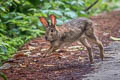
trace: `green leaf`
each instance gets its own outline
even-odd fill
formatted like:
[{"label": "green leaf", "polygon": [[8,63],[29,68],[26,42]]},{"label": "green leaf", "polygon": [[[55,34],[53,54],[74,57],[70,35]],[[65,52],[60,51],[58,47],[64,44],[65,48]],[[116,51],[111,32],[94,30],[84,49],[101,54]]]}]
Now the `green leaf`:
[{"label": "green leaf", "polygon": [[6,75],[1,72],[0,71],[0,75],[4,80],[8,80],[7,79]]},{"label": "green leaf", "polygon": [[6,9],[4,7],[0,7],[0,11],[1,10],[4,12],[6,12]]},{"label": "green leaf", "polygon": [[13,0],[18,4],[20,4],[20,1],[18,0]]},{"label": "green leaf", "polygon": [[73,11],[68,11],[70,12],[65,12],[65,15],[71,18],[76,18],[77,16],[77,14]]},{"label": "green leaf", "polygon": [[44,3],[45,7],[44,5],[43,9],[49,9],[51,7],[50,3]]}]

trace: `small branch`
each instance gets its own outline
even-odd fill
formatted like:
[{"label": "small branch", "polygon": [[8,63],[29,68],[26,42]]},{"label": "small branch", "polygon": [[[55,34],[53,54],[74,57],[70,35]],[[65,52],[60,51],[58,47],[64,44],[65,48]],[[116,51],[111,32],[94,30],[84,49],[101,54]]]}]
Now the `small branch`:
[{"label": "small branch", "polygon": [[84,10],[85,12],[92,8],[99,0],[96,0],[96,1],[89,6],[89,7]]}]

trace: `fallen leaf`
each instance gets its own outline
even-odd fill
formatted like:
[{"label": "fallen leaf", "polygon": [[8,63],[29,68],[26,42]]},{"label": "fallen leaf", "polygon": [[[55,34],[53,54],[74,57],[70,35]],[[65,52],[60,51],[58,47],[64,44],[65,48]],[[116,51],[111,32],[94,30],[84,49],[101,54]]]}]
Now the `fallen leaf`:
[{"label": "fallen leaf", "polygon": [[117,41],[120,41],[120,38],[112,37],[111,35],[110,39]]},{"label": "fallen leaf", "polygon": [[29,50],[34,50],[35,48],[36,47],[30,46],[29,45]]},{"label": "fallen leaf", "polygon": [[19,64],[19,66],[25,68],[23,67],[28,67],[24,64]]},{"label": "fallen leaf", "polygon": [[56,65],[46,64],[42,66],[49,67],[54,66]]}]

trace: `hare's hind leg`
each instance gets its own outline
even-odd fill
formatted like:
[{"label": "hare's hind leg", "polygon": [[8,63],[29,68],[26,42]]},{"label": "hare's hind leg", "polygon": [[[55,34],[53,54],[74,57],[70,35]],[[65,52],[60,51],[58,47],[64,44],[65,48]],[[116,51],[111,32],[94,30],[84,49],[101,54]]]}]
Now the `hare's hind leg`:
[{"label": "hare's hind leg", "polygon": [[87,35],[86,35],[90,41],[98,45],[98,46],[100,50],[100,56],[103,61],[104,55],[104,49],[101,41],[99,40],[98,39],[94,33],[91,34]]},{"label": "hare's hind leg", "polygon": [[88,51],[89,57],[90,62],[93,63],[93,58],[91,45],[90,45],[85,37],[81,37],[80,40],[81,43],[86,47]]}]

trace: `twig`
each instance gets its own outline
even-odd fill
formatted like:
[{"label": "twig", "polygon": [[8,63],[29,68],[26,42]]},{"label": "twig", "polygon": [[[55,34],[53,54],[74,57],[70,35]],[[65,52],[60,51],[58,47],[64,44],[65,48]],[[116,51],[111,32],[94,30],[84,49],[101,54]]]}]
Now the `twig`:
[{"label": "twig", "polygon": [[89,6],[89,7],[84,10],[85,12],[92,8],[99,0],[96,0],[96,1]]}]

